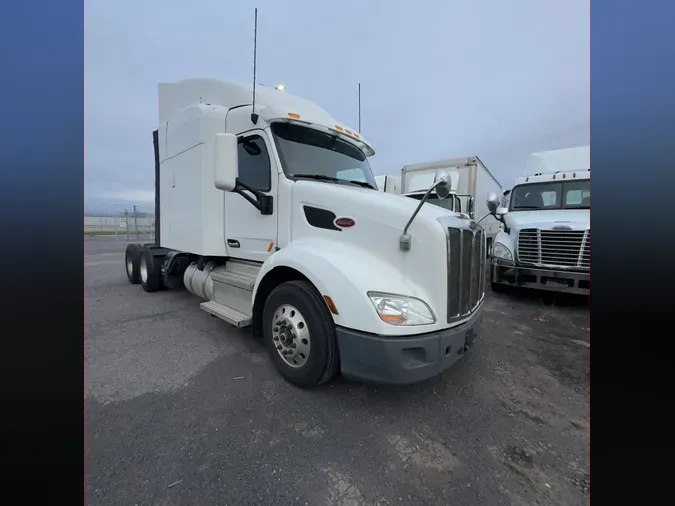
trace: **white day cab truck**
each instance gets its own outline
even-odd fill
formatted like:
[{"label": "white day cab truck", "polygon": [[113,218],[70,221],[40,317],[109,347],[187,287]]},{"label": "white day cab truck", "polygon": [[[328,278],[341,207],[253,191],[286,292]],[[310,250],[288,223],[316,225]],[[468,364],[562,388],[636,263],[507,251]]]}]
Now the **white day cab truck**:
[{"label": "white day cab truck", "polygon": [[[364,138],[313,104],[283,91],[213,79],[191,79],[159,85],[159,127],[154,133],[156,194],[156,244],[129,244],[125,254],[126,273],[131,283],[140,283],[146,292],[182,287],[202,299],[201,309],[237,327],[252,326],[254,335],[261,336],[275,367],[286,380],[308,389],[329,380],[336,372],[357,380],[400,384],[417,382],[441,373],[458,361],[473,342],[480,326],[487,274],[484,265],[485,237],[482,229],[466,216],[378,191],[367,159],[375,152]],[[429,188],[442,197],[448,194],[448,175],[440,170]]]},{"label": "white day cab truck", "polygon": [[526,175],[516,180],[509,196],[508,208],[501,207],[498,195],[491,195],[488,204],[493,215],[503,222],[505,228],[497,236],[495,242],[491,280],[494,290],[507,285],[578,294],[590,294],[590,146],[577,147],[531,154],[526,165]]},{"label": "white day cab truck", "polygon": [[489,253],[493,242],[500,229],[500,222],[490,212],[486,203],[489,194],[496,193],[502,196],[503,190],[500,184],[478,157],[466,157],[404,166],[401,171],[401,194],[419,200],[423,197],[427,189],[434,179],[435,173],[439,170],[448,171],[451,182],[451,194],[445,199],[438,199],[433,191],[429,197],[428,202],[445,208],[451,211],[466,214],[472,220],[477,218],[486,236],[487,244],[487,249]]}]

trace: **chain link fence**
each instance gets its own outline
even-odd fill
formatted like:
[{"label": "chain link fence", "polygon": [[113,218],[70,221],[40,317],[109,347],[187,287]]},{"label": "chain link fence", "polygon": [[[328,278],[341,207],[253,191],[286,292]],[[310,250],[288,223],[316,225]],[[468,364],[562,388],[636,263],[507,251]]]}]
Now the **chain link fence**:
[{"label": "chain link fence", "polygon": [[97,215],[84,215],[84,236],[102,236],[115,237],[123,239],[154,240],[155,222],[155,217],[153,213],[141,212],[136,210],[135,206],[130,210],[125,210],[122,212],[102,213]]}]

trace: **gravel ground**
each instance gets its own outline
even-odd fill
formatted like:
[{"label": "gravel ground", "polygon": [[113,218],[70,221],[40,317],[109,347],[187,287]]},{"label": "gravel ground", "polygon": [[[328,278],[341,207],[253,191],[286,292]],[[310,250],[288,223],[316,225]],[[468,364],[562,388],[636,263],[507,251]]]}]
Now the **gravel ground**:
[{"label": "gravel ground", "polygon": [[444,376],[410,387],[367,386],[340,378],[314,391],[304,391],[287,384],[274,370],[263,348],[247,331],[236,329],[200,310],[197,300],[185,291],[163,291],[149,295],[127,282],[123,265],[124,242],[105,238],[86,238],[86,387],[86,496],[88,505],[181,504],[245,505],[508,504],[587,504],[589,483],[589,340],[588,307],[582,300],[564,299],[551,304],[530,293],[489,294],[481,336],[470,353]]}]

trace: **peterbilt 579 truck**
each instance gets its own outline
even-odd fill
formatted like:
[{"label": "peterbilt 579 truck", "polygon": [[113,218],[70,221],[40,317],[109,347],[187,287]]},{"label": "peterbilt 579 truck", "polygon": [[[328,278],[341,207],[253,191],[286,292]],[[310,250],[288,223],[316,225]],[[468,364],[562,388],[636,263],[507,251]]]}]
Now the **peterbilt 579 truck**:
[{"label": "peterbilt 579 truck", "polygon": [[500,196],[494,194],[489,197],[488,204],[491,213],[504,224],[504,230],[499,232],[495,240],[491,280],[494,290],[507,285],[580,294],[590,294],[590,145],[531,154],[528,160],[525,176],[517,179],[509,195],[508,208],[500,207]]},{"label": "peterbilt 579 truck", "polygon": [[[437,375],[454,364],[472,344],[480,325],[486,280],[484,265],[485,235],[473,220],[437,207],[378,191],[367,158],[375,153],[367,139],[317,106],[284,91],[214,79],[191,79],[159,85],[159,128],[154,132],[156,196],[155,244],[129,244],[125,254],[126,273],[131,283],[140,283],[146,292],[182,287],[202,299],[201,309],[237,327],[253,326],[254,334],[261,336],[275,367],[286,380],[307,389],[323,383],[337,373],[359,380],[398,384],[416,382]],[[450,192],[449,174],[439,170],[429,189],[442,198]]]}]

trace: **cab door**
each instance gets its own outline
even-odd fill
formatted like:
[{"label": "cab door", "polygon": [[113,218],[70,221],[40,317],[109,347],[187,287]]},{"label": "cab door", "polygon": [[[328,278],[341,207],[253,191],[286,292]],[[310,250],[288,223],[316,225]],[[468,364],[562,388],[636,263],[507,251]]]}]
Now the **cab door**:
[{"label": "cab door", "polygon": [[[277,242],[278,219],[277,200],[278,173],[274,158],[270,155],[271,151],[266,133],[262,130],[253,130],[239,136],[238,155],[239,181],[252,188],[272,197],[272,214],[264,214],[243,196],[235,192],[224,193],[225,203],[225,237],[227,250],[230,257],[262,262],[269,256]],[[248,193],[255,201],[255,196],[245,190],[241,191]]]}]

